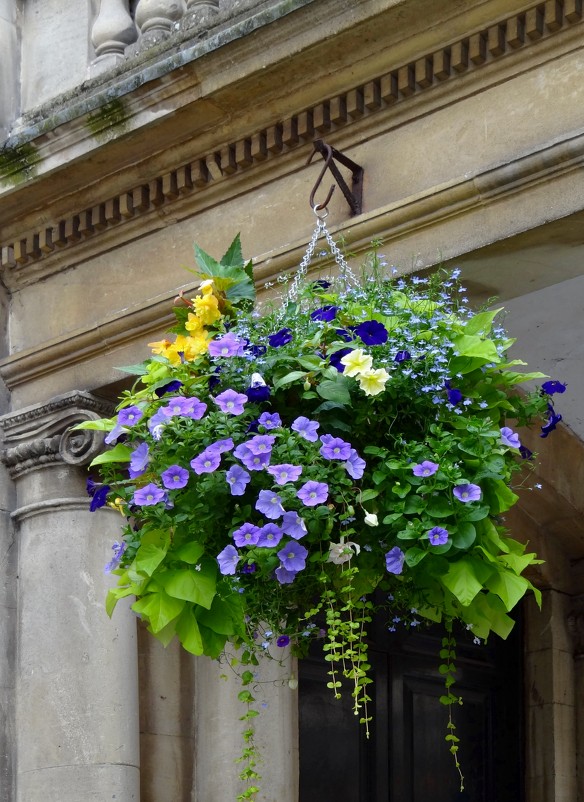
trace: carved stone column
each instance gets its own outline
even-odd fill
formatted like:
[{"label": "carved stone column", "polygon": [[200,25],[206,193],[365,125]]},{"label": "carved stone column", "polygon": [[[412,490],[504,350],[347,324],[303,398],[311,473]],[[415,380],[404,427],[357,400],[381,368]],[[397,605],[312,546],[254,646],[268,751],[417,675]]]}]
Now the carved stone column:
[{"label": "carved stone column", "polygon": [[185,13],[186,8],[184,0],[140,0],[136,8],[135,19],[141,33],[141,37],[138,43],[138,50],[143,50],[151,46],[158,44],[169,37]]},{"label": "carved stone column", "polygon": [[125,59],[125,48],[137,40],[137,30],[129,12],[128,0],[100,0],[99,12],[92,27],[91,40],[95,50],[96,56],[90,67],[90,75],[94,76],[115,66]]},{"label": "carved stone column", "polygon": [[210,27],[215,21],[219,12],[219,0],[186,0],[187,6],[187,10],[185,15],[181,21],[181,28],[187,28],[198,27],[204,30]]},{"label": "carved stone column", "polygon": [[104,610],[104,598],[112,579],[103,575],[103,567],[111,555],[111,544],[119,535],[119,517],[116,512],[90,514],[85,493],[85,472],[78,467],[87,464],[102,447],[99,433],[67,431],[76,422],[111,414],[110,405],[86,393],[72,392],[40,405],[0,417],[0,428],[5,436],[2,458],[16,485],[16,508],[12,514],[18,551],[16,703],[16,802],[78,802],[82,800],[139,800],[139,744],[136,621],[127,608],[118,610],[110,622]]}]

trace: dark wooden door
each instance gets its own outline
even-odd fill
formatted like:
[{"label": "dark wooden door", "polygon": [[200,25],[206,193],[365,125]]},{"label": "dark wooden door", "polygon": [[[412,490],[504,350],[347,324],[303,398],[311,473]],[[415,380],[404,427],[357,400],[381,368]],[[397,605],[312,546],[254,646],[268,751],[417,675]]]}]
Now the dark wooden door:
[{"label": "dark wooden door", "polygon": [[522,651],[519,625],[506,642],[495,638],[487,645],[476,646],[466,632],[458,637],[456,690],[465,702],[455,710],[455,721],[461,742],[459,755],[465,779],[465,790],[461,793],[458,775],[445,741],[447,710],[437,700],[444,692],[443,679],[438,670],[441,633],[440,627],[391,634],[378,621],[372,633],[370,657],[373,669],[372,706],[374,718],[371,738],[367,740],[352,711],[349,691],[337,702],[326,687],[327,667],[321,656],[312,656],[300,662],[300,802],[522,802]]}]

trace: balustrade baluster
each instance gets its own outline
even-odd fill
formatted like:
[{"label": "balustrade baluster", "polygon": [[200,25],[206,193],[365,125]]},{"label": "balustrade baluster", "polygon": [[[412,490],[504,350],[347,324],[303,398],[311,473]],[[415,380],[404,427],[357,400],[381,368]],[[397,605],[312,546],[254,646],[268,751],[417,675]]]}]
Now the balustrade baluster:
[{"label": "balustrade baluster", "polygon": [[176,28],[178,23],[185,14],[186,8],[184,0],[140,0],[136,8],[136,23],[140,29],[141,33],[139,48],[141,50],[167,39]]},{"label": "balustrade baluster", "polygon": [[101,0],[99,11],[92,28],[91,39],[96,55],[90,66],[90,76],[101,73],[123,61],[125,48],[137,40],[137,30],[129,12],[128,0]]}]

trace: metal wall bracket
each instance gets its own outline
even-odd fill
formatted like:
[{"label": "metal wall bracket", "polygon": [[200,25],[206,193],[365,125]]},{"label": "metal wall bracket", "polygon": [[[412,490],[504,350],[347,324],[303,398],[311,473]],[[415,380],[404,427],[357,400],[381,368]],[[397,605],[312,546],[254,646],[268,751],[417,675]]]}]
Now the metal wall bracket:
[{"label": "metal wall bracket", "polygon": [[[306,163],[309,164],[317,152],[324,156],[325,162],[320,174],[317,179],[311,192],[309,201],[312,209],[318,211],[326,210],[335,189],[334,183],[331,187],[323,203],[315,203],[315,196],[323,180],[327,170],[330,170],[334,178],[341,190],[351,209],[351,217],[360,214],[362,210],[362,198],[364,169],[340,152],[320,139],[313,142],[314,149]],[[334,161],[336,161],[350,169],[352,174],[352,184],[350,189]]]}]

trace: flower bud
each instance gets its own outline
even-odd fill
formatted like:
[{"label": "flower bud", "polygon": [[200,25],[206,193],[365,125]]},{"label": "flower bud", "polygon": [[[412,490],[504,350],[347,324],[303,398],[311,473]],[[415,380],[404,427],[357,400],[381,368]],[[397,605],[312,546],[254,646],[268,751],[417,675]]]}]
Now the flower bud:
[{"label": "flower bud", "polygon": [[378,516],[374,513],[366,512],[364,519],[364,523],[369,526],[374,527],[378,526]]},{"label": "flower bud", "polygon": [[311,387],[311,384],[309,380],[307,379],[306,379],[303,386],[305,391],[309,391]]}]

